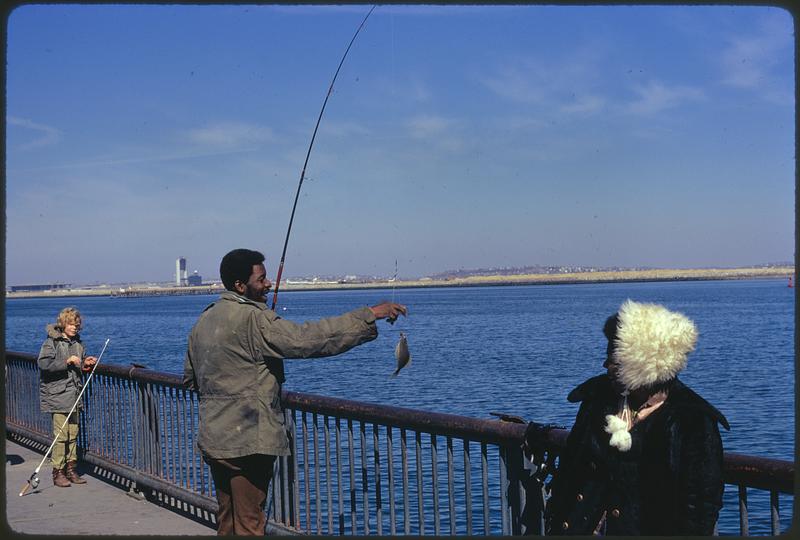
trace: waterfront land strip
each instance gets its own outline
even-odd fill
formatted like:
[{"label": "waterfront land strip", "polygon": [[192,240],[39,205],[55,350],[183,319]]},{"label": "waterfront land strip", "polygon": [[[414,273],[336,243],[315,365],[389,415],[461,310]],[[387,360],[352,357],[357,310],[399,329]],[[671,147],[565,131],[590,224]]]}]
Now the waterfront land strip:
[{"label": "waterfront land strip", "polygon": [[[281,283],[281,291],[296,291],[387,288],[409,288],[562,284],[620,282],[677,281],[689,281],[782,278],[790,285],[795,273],[795,266],[771,266],[765,267],[682,269],[659,269],[516,274],[510,275],[474,275],[444,278],[396,279],[376,279],[368,281],[312,281],[302,282],[288,281]],[[197,286],[132,285],[125,287],[78,287],[40,291],[24,291],[6,292],[6,298],[97,296],[123,297],[195,294],[213,294],[224,290],[220,282]]]}]

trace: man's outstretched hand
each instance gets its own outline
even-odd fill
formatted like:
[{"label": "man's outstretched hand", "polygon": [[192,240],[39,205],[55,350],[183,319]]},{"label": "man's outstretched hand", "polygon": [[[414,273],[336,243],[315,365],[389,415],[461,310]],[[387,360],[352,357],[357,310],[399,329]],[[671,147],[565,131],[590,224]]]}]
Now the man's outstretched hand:
[{"label": "man's outstretched hand", "polygon": [[378,319],[386,319],[392,325],[400,314],[407,316],[407,310],[406,306],[400,304],[389,302],[383,302],[383,303],[370,307],[377,320]]}]

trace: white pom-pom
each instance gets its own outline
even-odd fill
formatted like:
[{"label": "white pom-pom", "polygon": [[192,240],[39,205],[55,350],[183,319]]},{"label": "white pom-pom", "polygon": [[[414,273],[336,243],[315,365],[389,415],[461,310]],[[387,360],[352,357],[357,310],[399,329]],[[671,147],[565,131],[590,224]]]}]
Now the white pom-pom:
[{"label": "white pom-pom", "polygon": [[611,446],[616,447],[619,451],[624,452],[628,451],[631,447],[632,443],[631,435],[628,431],[627,421],[624,420],[614,415],[607,415],[605,431],[611,435],[609,443]]},{"label": "white pom-pom", "polygon": [[606,421],[607,423],[605,429],[606,432],[612,434],[618,431],[623,430],[627,431],[627,422],[621,418],[615,415],[606,415]]}]

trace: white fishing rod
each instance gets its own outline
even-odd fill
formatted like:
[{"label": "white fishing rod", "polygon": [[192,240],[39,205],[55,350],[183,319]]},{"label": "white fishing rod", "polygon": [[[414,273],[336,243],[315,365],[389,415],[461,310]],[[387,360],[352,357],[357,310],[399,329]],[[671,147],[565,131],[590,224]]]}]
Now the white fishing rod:
[{"label": "white fishing rod", "polygon": [[26,483],[23,487],[19,494],[21,498],[29,488],[36,489],[40,481],[38,474],[42,466],[48,457],[55,445],[64,428],[67,424],[71,415],[74,411],[80,401],[83,394],[88,387],[97,366],[100,362],[104,352],[110,340],[109,337],[105,342],[100,354],[80,392],[75,402],[67,415],[66,419],[59,430],[42,460]]}]

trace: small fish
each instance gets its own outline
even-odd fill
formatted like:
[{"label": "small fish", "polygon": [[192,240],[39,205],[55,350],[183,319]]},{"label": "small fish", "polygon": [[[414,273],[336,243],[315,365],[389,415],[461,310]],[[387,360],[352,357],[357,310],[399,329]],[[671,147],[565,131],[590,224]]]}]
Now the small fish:
[{"label": "small fish", "polygon": [[411,363],[411,356],[408,347],[407,339],[404,333],[400,331],[400,339],[395,349],[395,356],[397,360],[397,369],[392,375],[393,378],[398,375],[401,369]]}]

